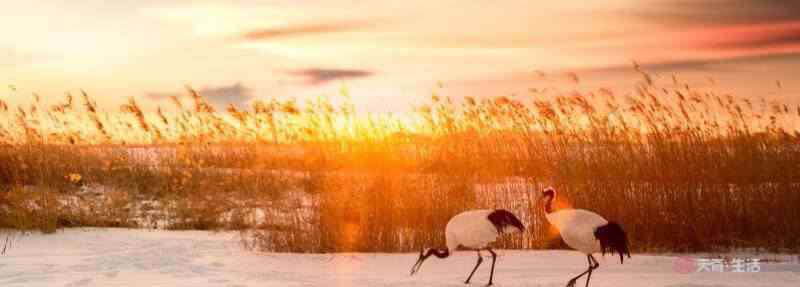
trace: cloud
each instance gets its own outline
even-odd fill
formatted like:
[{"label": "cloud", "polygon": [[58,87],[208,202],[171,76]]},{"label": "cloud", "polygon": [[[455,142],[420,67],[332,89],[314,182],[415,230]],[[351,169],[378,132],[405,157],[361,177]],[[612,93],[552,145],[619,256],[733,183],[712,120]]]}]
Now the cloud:
[{"label": "cloud", "polygon": [[800,11],[797,0],[715,0],[701,1],[679,0],[662,0],[658,2],[645,4],[633,10],[632,14],[640,16],[640,20],[662,25],[674,31],[671,35],[663,37],[671,39],[672,45],[685,48],[689,51],[700,53],[708,57],[735,58],[764,55],[800,53]]},{"label": "cloud", "polygon": [[[226,108],[230,103],[240,107],[246,106],[254,97],[252,89],[239,82],[234,84],[225,86],[215,86],[205,87],[196,91],[210,103],[219,109]],[[169,98],[174,96],[179,97],[183,95],[179,93],[163,93],[155,92],[153,93],[147,93],[145,96],[149,99],[157,101]]]},{"label": "cloud", "polygon": [[307,83],[311,85],[322,85],[335,80],[352,79],[368,77],[375,73],[371,71],[354,69],[333,69],[311,68],[309,69],[305,69],[290,71],[286,74],[305,78]]},{"label": "cloud", "polygon": [[[774,66],[778,63],[795,63],[800,64],[800,54],[769,54],[767,55],[760,55],[746,56],[734,58],[716,59],[707,59],[685,60],[649,63],[641,63],[642,68],[648,72],[663,73],[675,73],[689,71],[698,71],[711,74],[719,72],[731,72],[749,65],[768,66]],[[626,73],[635,72],[632,62],[631,64],[611,66],[598,68],[584,69],[578,71],[579,74],[597,74]]]},{"label": "cloud", "polygon": [[727,37],[731,40],[713,44],[712,43],[711,48],[728,49],[749,49],[766,48],[788,46],[796,45],[800,46],[800,21],[788,23],[791,25],[770,25],[770,27],[763,27],[759,29],[751,29],[751,31],[740,33],[728,33],[732,37]]},{"label": "cloud", "polygon": [[783,22],[800,20],[800,11],[797,0],[711,0],[707,1],[687,0],[669,0],[656,3],[648,1],[634,13],[640,16],[645,20],[655,20],[666,24],[685,25],[739,25]]},{"label": "cloud", "polygon": [[324,34],[342,32],[355,30],[373,26],[376,22],[336,22],[332,23],[319,23],[271,28],[258,29],[250,31],[241,36],[246,40],[270,40],[278,38],[285,38]]},{"label": "cloud", "polygon": [[776,54],[800,54],[800,20],[790,22],[736,25],[717,27],[701,27],[685,30],[673,36],[673,41],[684,47],[709,55],[715,55],[721,58],[736,58],[752,56]]}]

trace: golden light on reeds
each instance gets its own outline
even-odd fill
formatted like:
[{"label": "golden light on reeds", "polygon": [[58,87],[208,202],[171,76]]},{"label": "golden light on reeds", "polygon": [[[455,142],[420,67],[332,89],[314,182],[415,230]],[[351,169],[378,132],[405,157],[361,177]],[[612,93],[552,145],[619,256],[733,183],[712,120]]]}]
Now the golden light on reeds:
[{"label": "golden light on reeds", "polygon": [[348,222],[343,224],[341,232],[342,232],[342,237],[341,235],[340,241],[337,247],[342,248],[342,250],[354,250],[358,241],[361,237],[361,228],[359,224]]},{"label": "golden light on reeds", "polygon": [[[542,247],[559,235],[542,218],[541,207],[515,208],[529,205],[531,198],[515,192],[547,182],[564,191],[555,203],[555,209],[575,207],[594,210],[630,227],[633,242],[655,242],[650,247],[674,246],[708,236],[731,235],[731,242],[771,242],[773,229],[791,235],[796,223],[773,221],[780,228],[763,230],[759,223],[737,224],[757,219],[795,211],[797,172],[798,107],[759,98],[746,98],[694,88],[677,80],[662,87],[655,76],[626,91],[599,88],[561,92],[556,89],[538,89],[535,96],[468,97],[461,100],[441,95],[431,96],[429,102],[401,116],[359,113],[347,97],[303,100],[259,99],[247,107],[213,107],[197,92],[187,88],[188,98],[173,98],[173,106],[145,111],[135,98],[115,109],[98,107],[89,95],[69,96],[55,105],[12,106],[0,115],[0,183],[23,187],[39,184],[58,192],[53,196],[67,196],[82,183],[120,189],[113,212],[85,215],[78,218],[98,225],[133,226],[127,200],[154,198],[169,215],[169,228],[217,228],[228,225],[220,214],[233,210],[245,215],[257,205],[270,214],[257,243],[269,250],[318,252],[363,251],[409,251],[440,240],[447,220],[460,211],[477,208],[513,208],[531,228],[525,234],[497,243],[506,248]],[[702,209],[709,214],[702,230],[686,231],[684,223],[697,218],[696,205],[701,200],[720,204],[718,208]],[[783,196],[764,198],[762,191],[783,192]],[[19,224],[0,220],[0,226]],[[744,205],[758,207],[739,212]],[[7,209],[25,214],[27,209]],[[790,241],[775,243],[789,247]]]},{"label": "golden light on reeds", "polygon": [[77,183],[81,181],[82,180],[82,176],[80,174],[76,173],[71,173],[64,177],[67,179],[67,180],[73,183]]},{"label": "golden light on reeds", "polygon": [[[430,103],[405,114],[394,116],[378,116],[358,113],[349,101],[337,105],[324,97],[302,103],[292,100],[255,101],[250,108],[228,107],[223,112],[218,111],[195,90],[187,88],[192,109],[188,111],[176,96],[173,100],[175,112],[167,112],[159,107],[155,113],[145,112],[133,97],[119,108],[118,112],[100,112],[95,102],[85,92],[81,93],[82,108],[74,105],[72,96],[68,94],[63,102],[45,108],[38,100],[28,108],[13,108],[0,102],[0,123],[0,140],[7,143],[42,142],[53,144],[163,144],[187,142],[261,142],[284,143],[338,139],[381,138],[402,133],[435,135],[442,132],[471,131],[486,133],[523,129],[551,134],[607,129],[628,137],[643,133],[701,131],[719,135],[740,131],[756,132],[771,129],[792,132],[796,131],[797,117],[789,105],[773,102],[756,104],[750,99],[699,91],[683,85],[670,89],[655,86],[651,79],[636,87],[635,92],[620,97],[607,88],[581,92],[575,91],[564,94],[551,93],[528,100],[506,97],[482,98],[466,97],[461,104],[434,94]],[[578,76],[570,72],[573,81]]]}]

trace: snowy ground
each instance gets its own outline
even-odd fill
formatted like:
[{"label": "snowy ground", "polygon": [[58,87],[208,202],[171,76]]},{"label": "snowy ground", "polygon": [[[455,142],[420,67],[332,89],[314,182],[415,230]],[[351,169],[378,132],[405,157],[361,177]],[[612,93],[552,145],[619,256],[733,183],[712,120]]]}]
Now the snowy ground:
[{"label": "snowy ground", "polygon": [[[419,274],[413,277],[408,276],[409,269],[416,259],[416,254],[347,254],[325,255],[275,254],[250,252],[242,249],[235,233],[182,232],[117,229],[68,229],[53,235],[29,235],[18,238],[6,255],[0,257],[0,286],[272,286],[464,286],[463,281],[476,260],[474,252],[462,252],[446,260],[428,259]],[[781,262],[762,263],[759,273],[733,273],[727,270],[723,273],[702,272],[680,273],[676,271],[676,257],[644,255],[635,255],[622,266],[612,257],[598,258],[602,266],[592,276],[592,286],[685,286],[689,287],[714,286],[800,286],[800,263],[795,256],[773,256],[741,255],[748,258],[779,258]],[[500,251],[495,276],[495,286],[564,286],[567,280],[585,268],[586,260],[584,256],[568,251]],[[485,262],[474,278],[472,286],[483,286],[488,280],[490,261]],[[582,280],[576,286],[583,286]]]}]

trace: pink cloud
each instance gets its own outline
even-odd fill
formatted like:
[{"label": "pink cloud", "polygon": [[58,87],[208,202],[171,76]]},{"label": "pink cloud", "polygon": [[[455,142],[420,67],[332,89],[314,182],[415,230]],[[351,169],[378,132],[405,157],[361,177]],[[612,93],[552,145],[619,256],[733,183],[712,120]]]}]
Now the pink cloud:
[{"label": "pink cloud", "polygon": [[719,27],[701,28],[680,32],[676,36],[681,46],[703,54],[709,53],[725,58],[777,54],[800,53],[800,20],[775,23],[747,24]]}]

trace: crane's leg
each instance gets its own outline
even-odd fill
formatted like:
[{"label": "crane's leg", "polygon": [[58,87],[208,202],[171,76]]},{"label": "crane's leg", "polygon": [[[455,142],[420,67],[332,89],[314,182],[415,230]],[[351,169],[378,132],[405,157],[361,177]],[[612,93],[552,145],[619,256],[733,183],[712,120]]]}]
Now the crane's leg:
[{"label": "crane's leg", "polygon": [[588,255],[588,258],[590,267],[589,272],[587,275],[587,279],[585,287],[588,287],[589,283],[592,273],[593,270],[599,267],[599,263],[596,260],[592,255]]},{"label": "crane's leg", "polygon": [[491,253],[492,257],[492,263],[490,277],[489,283],[486,285],[489,286],[493,285],[493,275],[495,266],[496,258],[496,254],[491,248],[487,248],[487,250]]},{"label": "crane's leg", "polygon": [[470,281],[472,277],[478,268],[481,264],[483,260],[483,259],[480,253],[480,250],[477,250],[478,259],[476,264],[472,271],[467,279],[466,278],[465,284],[469,284]]},{"label": "crane's leg", "polygon": [[[568,282],[567,287],[574,287],[577,280],[578,279],[587,274],[589,274],[600,265],[598,263],[596,267],[592,262],[593,258],[592,255],[587,255],[587,258],[589,265],[588,269],[582,273],[577,276],[573,278]],[[587,281],[587,287],[588,285],[588,279]]]}]

